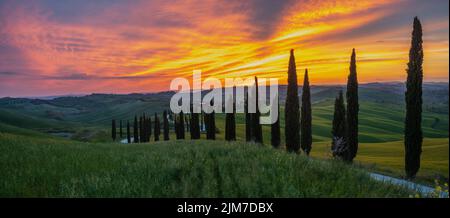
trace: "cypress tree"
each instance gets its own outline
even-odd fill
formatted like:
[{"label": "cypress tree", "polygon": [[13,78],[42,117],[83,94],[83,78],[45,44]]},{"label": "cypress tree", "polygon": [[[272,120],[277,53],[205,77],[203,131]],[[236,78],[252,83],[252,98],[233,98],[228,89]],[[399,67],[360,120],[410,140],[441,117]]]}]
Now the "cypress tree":
[{"label": "cypress tree", "polygon": [[206,115],[205,118],[206,129],[207,133],[207,139],[210,140],[215,140],[215,129],[216,131],[215,124],[215,116],[214,111]]},{"label": "cypress tree", "polygon": [[143,114],[143,116],[141,118],[142,122],[141,120],[142,125],[141,128],[142,133],[141,134],[141,141],[143,142],[147,142],[147,135],[146,120],[145,114]]},{"label": "cypress tree", "polygon": [[205,131],[206,129],[204,119],[204,114],[202,113],[200,113],[200,119],[201,117],[200,126],[200,131]]},{"label": "cypress tree", "polygon": [[143,130],[145,138],[144,142],[145,140],[145,142],[149,142],[149,136],[148,119],[145,115],[145,112],[143,115]]},{"label": "cypress tree", "polygon": [[252,137],[251,122],[251,115],[248,110],[248,88],[245,88],[245,97],[244,101],[245,101],[244,105],[245,123],[245,134],[246,140],[247,142],[251,141]]},{"label": "cypress tree", "polygon": [[130,126],[128,119],[127,121],[127,143],[130,144],[131,142]]},{"label": "cypress tree", "polygon": [[189,123],[190,119],[190,114],[186,114],[185,119],[185,124],[187,133],[188,132],[190,132],[190,121]]},{"label": "cypress tree", "polygon": [[116,138],[116,124],[114,118],[112,121],[112,130],[111,134],[112,132],[112,138],[114,142]]},{"label": "cypress tree", "polygon": [[178,120],[178,116],[174,114],[173,117],[174,124],[174,128],[176,136],[176,139],[180,139],[179,127]]},{"label": "cypress tree", "polygon": [[142,122],[142,118],[140,115],[139,120],[139,125],[138,123],[139,127],[139,142],[143,142],[145,141],[143,135],[143,127]]},{"label": "cypress tree", "polygon": [[344,144],[345,148],[336,148],[336,144],[339,139],[341,140],[341,143],[346,143],[346,120],[345,116],[346,112],[345,107],[343,94],[342,89],[339,93],[338,97],[336,97],[334,107],[334,112],[332,124],[332,137],[333,135],[331,149],[334,157],[335,156],[339,156],[341,159],[345,153],[341,152],[346,152],[347,146],[345,145]]},{"label": "cypress tree", "polygon": [[154,124],[155,122],[154,126],[155,124],[154,129],[154,139],[155,141],[159,141],[160,131],[160,124],[159,119],[157,115],[157,113],[155,113],[154,118]]},{"label": "cypress tree", "polygon": [[299,128],[300,124],[299,120],[300,116],[299,106],[298,89],[297,79],[296,66],[294,54],[294,50],[291,48],[290,55],[288,73],[288,81],[287,94],[285,104],[285,133],[286,145],[287,151],[299,153],[300,145],[300,130]]},{"label": "cypress tree", "polygon": [[191,137],[191,139],[200,139],[200,135],[199,120],[199,114],[197,113],[192,112],[191,117],[190,123],[191,129],[190,133]]},{"label": "cypress tree", "polygon": [[134,119],[133,132],[133,141],[134,143],[138,143],[139,141],[138,125],[137,117],[136,115]]},{"label": "cypress tree", "polygon": [[179,115],[179,125],[180,139],[185,139],[185,134],[184,119],[184,114],[182,110]]},{"label": "cypress tree", "polygon": [[260,123],[260,119],[259,102],[258,84],[258,80],[256,76],[255,77],[255,87],[256,105],[256,110],[254,114],[253,115],[252,120],[253,126],[252,124],[253,135],[252,133],[255,142],[258,143],[263,143],[262,132],[262,127]]},{"label": "cypress tree", "polygon": [[234,141],[236,140],[235,127],[235,107],[234,103],[231,98],[229,102],[227,102],[228,105],[231,104],[233,108],[231,113],[226,113],[226,120],[225,135],[225,139],[228,141]]},{"label": "cypress tree", "polygon": [[421,128],[422,112],[422,92],[423,72],[422,63],[423,65],[422,29],[421,22],[416,16],[414,19],[410,52],[409,53],[409,61],[407,67],[407,76],[405,97],[406,109],[404,142],[405,148],[405,171],[408,179],[414,179],[420,167],[420,158],[422,150],[423,133]]},{"label": "cypress tree", "polygon": [[151,116],[149,116],[148,121],[148,140],[149,142],[152,134],[153,129],[152,131],[152,121]]},{"label": "cypress tree", "polygon": [[359,110],[358,95],[358,86],[356,66],[356,58],[355,49],[353,49],[352,52],[350,64],[350,73],[348,77],[347,90],[346,94],[347,102],[347,110],[346,114],[347,122],[346,129],[347,127],[347,137],[346,137],[348,148],[348,153],[345,158],[346,162],[347,161],[351,163],[356,156],[358,148],[358,114]]},{"label": "cypress tree", "polygon": [[[280,145],[280,124],[279,119],[280,121],[279,106],[279,101],[277,105],[278,110],[278,114],[277,119],[271,126],[271,144],[274,148],[278,148]],[[278,98],[278,95],[275,97]]]},{"label": "cypress tree", "polygon": [[121,140],[123,136],[122,124],[122,120],[120,120],[119,125],[120,126],[119,129],[119,134]]},{"label": "cypress tree", "polygon": [[164,139],[165,141],[169,140],[169,127],[167,111],[165,110],[164,109],[163,118],[163,129]]},{"label": "cypress tree", "polygon": [[206,136],[207,139],[210,139],[211,135],[210,130],[210,125],[209,120],[210,116],[209,115],[211,114],[204,113],[204,120],[205,124]]},{"label": "cypress tree", "polygon": [[312,125],[311,104],[310,87],[309,83],[308,70],[306,69],[305,71],[303,87],[302,94],[301,117],[300,124],[300,132],[301,130],[300,137],[300,144],[303,151],[308,156],[310,152],[312,147]]},{"label": "cypress tree", "polygon": [[213,111],[210,115],[210,120],[209,118],[210,123],[210,127],[211,131],[210,130],[211,135],[210,139],[215,140],[216,138],[215,134],[216,134],[215,116],[215,112]]}]

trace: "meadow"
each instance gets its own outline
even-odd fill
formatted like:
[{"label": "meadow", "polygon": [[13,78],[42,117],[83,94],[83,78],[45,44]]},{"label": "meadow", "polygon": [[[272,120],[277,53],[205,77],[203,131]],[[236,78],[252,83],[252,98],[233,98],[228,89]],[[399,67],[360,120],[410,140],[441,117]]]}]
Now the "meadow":
[{"label": "meadow", "polygon": [[154,142],[147,144],[93,143],[79,142],[57,138],[53,139],[45,139],[33,136],[20,136],[0,132],[0,154],[2,178],[0,185],[0,196],[5,197],[407,197],[413,193],[400,187],[386,184],[372,180],[364,170],[336,161],[329,160],[324,161],[288,153],[265,146],[235,142],[230,143],[221,141],[212,144],[207,140],[187,141]]}]

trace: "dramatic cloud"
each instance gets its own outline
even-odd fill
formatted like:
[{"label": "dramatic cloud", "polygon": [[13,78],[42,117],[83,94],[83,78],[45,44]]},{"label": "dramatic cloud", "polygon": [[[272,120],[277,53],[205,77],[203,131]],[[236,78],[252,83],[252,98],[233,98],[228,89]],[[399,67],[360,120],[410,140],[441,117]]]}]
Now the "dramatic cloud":
[{"label": "dramatic cloud", "polygon": [[360,82],[404,80],[413,16],[419,16],[423,22],[425,57],[424,68],[426,81],[448,80],[448,0],[423,1],[419,0],[327,0],[323,1],[303,0],[240,0],[218,1],[188,0],[135,0],[131,1],[119,0],[54,0],[20,1],[7,0],[0,3],[0,96],[37,95],[49,95],[71,93],[110,92],[118,93],[168,90],[172,78],[182,76],[190,78],[193,69],[201,69],[204,76],[214,76],[218,77],[255,75],[280,78],[280,83],[285,83],[289,50],[296,49],[299,72],[308,67],[312,84],[344,83],[346,79],[351,49],[356,47]]}]

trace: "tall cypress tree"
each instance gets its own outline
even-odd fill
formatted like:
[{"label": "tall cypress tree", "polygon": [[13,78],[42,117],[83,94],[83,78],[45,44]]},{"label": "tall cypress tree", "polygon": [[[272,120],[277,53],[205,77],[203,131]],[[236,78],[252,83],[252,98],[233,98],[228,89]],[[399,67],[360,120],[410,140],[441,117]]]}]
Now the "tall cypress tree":
[{"label": "tall cypress tree", "polygon": [[153,134],[152,131],[153,127],[152,129],[152,120],[150,115],[148,118],[148,141],[151,141],[151,135]]},{"label": "tall cypress tree", "polygon": [[259,101],[258,84],[258,80],[256,76],[255,77],[255,88],[256,106],[256,110],[254,114],[253,113],[252,121],[253,125],[252,126],[253,134],[252,134],[254,138],[253,140],[257,143],[263,143],[262,128],[261,123],[260,125],[260,120]]},{"label": "tall cypress tree", "polygon": [[155,113],[154,118],[154,139],[155,141],[159,141],[160,131],[160,124],[159,119],[157,115],[157,113]]},{"label": "tall cypress tree", "polygon": [[236,140],[235,127],[235,106],[233,101],[234,100],[230,98],[230,101],[225,103],[227,103],[227,105],[232,105],[233,108],[231,113],[226,113],[225,136],[225,140],[230,141],[234,141]]},{"label": "tall cypress tree", "polygon": [[179,127],[180,139],[185,139],[185,133],[184,118],[184,114],[182,110],[179,115]]},{"label": "tall cypress tree", "polygon": [[210,117],[208,113],[204,113],[204,119],[206,134],[206,138],[209,139],[210,139],[211,134],[210,132],[210,128],[209,117]]},{"label": "tall cypress tree", "polygon": [[245,101],[244,105],[245,123],[245,134],[246,140],[247,142],[251,141],[252,137],[251,122],[251,115],[248,110],[248,89],[246,86],[245,91],[245,95],[244,99]]},{"label": "tall cypress tree", "polygon": [[145,141],[143,135],[143,127],[142,122],[142,118],[140,115],[139,120],[139,124],[138,122],[139,130],[139,142],[143,142]]},{"label": "tall cypress tree", "polygon": [[197,113],[192,112],[191,117],[190,126],[191,124],[191,132],[190,130],[191,139],[200,139],[200,135],[199,118],[199,114]]},{"label": "tall cypress tree", "polygon": [[423,72],[422,63],[423,65],[422,29],[421,22],[416,16],[414,19],[410,52],[409,53],[409,60],[407,70],[407,77],[405,99],[406,109],[404,142],[405,148],[405,168],[407,179],[414,179],[420,167],[420,158],[422,150],[423,133],[421,128],[422,112],[422,92]]},{"label": "tall cypress tree", "polygon": [[178,117],[175,113],[173,116],[174,126],[174,128],[176,136],[176,139],[180,139],[180,134],[179,130]]},{"label": "tall cypress tree", "polygon": [[285,102],[285,135],[286,145],[287,151],[299,153],[300,145],[300,128],[299,130],[300,122],[300,117],[299,104],[297,79],[296,66],[294,54],[294,50],[291,48],[290,55],[288,73],[288,81],[287,94]]},{"label": "tall cypress tree", "polygon": [[139,141],[138,125],[137,117],[135,114],[133,129],[133,141],[134,143],[138,143]]},{"label": "tall cypress tree", "polygon": [[300,137],[300,144],[303,151],[308,156],[310,152],[312,147],[312,125],[311,104],[310,87],[309,83],[308,70],[306,69],[305,71],[303,87],[302,94],[301,117],[300,124],[300,132],[301,130]]},{"label": "tall cypress tree", "polygon": [[188,132],[190,132],[190,114],[186,114],[185,119],[185,123],[187,133]]},{"label": "tall cypress tree", "polygon": [[146,125],[147,123],[146,118],[144,113],[142,117],[141,116],[142,121],[142,125],[141,129],[142,131],[141,136],[142,140],[141,141],[143,142],[147,142],[147,129]]},{"label": "tall cypress tree", "polygon": [[127,133],[127,143],[130,144],[131,142],[130,126],[128,119],[127,122],[127,131],[126,129]]},{"label": "tall cypress tree", "polygon": [[206,129],[207,131],[207,139],[210,140],[215,140],[215,128],[216,130],[215,123],[215,116],[214,111],[206,115],[205,118]]},{"label": "tall cypress tree", "polygon": [[114,118],[112,121],[112,131],[111,132],[113,141],[115,141],[116,137],[116,124]]},{"label": "tall cypress tree", "polygon": [[122,124],[122,120],[120,120],[119,125],[119,134],[121,140],[123,136]]},{"label": "tall cypress tree", "polygon": [[209,118],[210,126],[211,132],[210,130],[211,135],[210,139],[215,140],[216,138],[216,132],[215,117],[215,112],[213,111],[210,115],[210,120]]},{"label": "tall cypress tree", "polygon": [[333,156],[339,156],[340,158],[344,158],[342,155],[346,154],[341,152],[341,149],[342,149],[343,152],[348,148],[345,144],[344,146],[345,148],[340,148],[337,151],[336,146],[337,140],[341,139],[341,144],[342,142],[346,143],[346,120],[345,116],[346,112],[345,107],[343,94],[342,89],[339,93],[338,97],[336,97],[334,107],[334,112],[332,124],[332,144],[331,149],[333,153]]},{"label": "tall cypress tree", "polygon": [[[276,98],[278,98],[278,104],[275,106],[278,108],[277,115],[277,119],[271,126],[271,144],[274,148],[278,148],[280,145],[281,140],[280,137],[280,122],[279,103],[279,99],[277,94]],[[274,102],[271,103],[274,104]]]},{"label": "tall cypress tree", "polygon": [[356,156],[358,148],[358,114],[359,110],[358,95],[358,86],[356,66],[356,58],[355,49],[353,49],[352,52],[350,64],[350,73],[348,77],[347,90],[346,96],[347,100],[347,111],[346,115],[347,121],[347,137],[346,137],[348,148],[348,153],[346,156],[345,160],[351,163]]},{"label": "tall cypress tree", "polygon": [[167,111],[165,110],[164,109],[163,116],[163,131],[164,139],[165,141],[169,140],[169,127]]},{"label": "tall cypress tree", "polygon": [[202,113],[199,114],[201,120],[200,121],[200,131],[205,131],[206,129],[204,119],[204,114]]}]

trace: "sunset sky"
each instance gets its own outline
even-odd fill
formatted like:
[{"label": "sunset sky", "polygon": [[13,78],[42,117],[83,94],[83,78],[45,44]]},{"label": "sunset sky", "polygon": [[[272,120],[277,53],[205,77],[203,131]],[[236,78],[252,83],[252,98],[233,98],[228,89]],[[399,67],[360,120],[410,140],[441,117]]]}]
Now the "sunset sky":
[{"label": "sunset sky", "polygon": [[449,71],[449,0],[326,0],[322,1],[294,0],[204,0],[200,1],[190,0],[177,1],[167,0],[65,0],[9,1],[0,0],[0,96],[38,96],[72,94],[150,92],[168,90],[171,79],[178,77],[191,78],[192,70],[199,69],[203,71],[203,77],[213,76],[221,78],[241,76],[278,77],[281,84],[286,83],[289,49],[295,49],[299,83],[307,67],[312,85],[327,84],[341,84],[346,82],[351,49],[356,48],[359,83],[391,81],[404,81],[412,28],[413,17],[418,16],[421,20],[424,32],[424,81],[448,81]]}]

